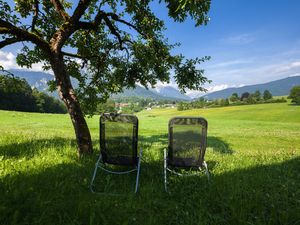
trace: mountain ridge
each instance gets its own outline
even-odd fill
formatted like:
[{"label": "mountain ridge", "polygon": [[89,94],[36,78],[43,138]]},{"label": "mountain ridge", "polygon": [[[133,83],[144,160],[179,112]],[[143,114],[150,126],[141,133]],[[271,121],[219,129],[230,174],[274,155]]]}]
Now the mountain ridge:
[{"label": "mountain ridge", "polygon": [[[147,89],[141,86],[137,85],[135,89],[129,88],[131,89],[124,89],[124,91],[120,93],[112,95],[112,98],[132,97],[136,97],[151,98],[155,100],[182,100],[186,101],[191,100],[191,98],[181,93],[176,89],[170,86],[163,86],[159,88],[159,92],[157,89]],[[8,71],[17,76],[23,78],[28,82],[31,87],[36,87],[39,91],[43,91],[55,97],[58,97],[57,93],[55,92],[52,93],[48,91],[48,87],[47,82],[54,79],[54,76],[48,73],[24,70],[13,69]],[[76,86],[76,82],[73,81],[73,85]]]},{"label": "mountain ridge", "polygon": [[[229,98],[233,93],[237,93],[240,95],[245,92],[249,92],[252,93],[258,90],[262,93],[264,90],[268,90],[275,96],[288,95],[291,88],[296,85],[300,85],[300,76],[291,76],[285,78],[264,83],[260,84],[251,85],[247,85],[240,87],[232,87],[206,94],[201,97],[211,100],[221,98]],[[112,95],[112,98],[117,97],[121,98],[124,97],[134,97],[151,98],[155,100],[176,100],[189,101],[193,99],[189,96],[183,94],[178,90],[171,86],[159,86],[155,88],[151,88],[147,89],[141,86],[137,85],[135,89],[124,89],[124,91],[115,95]],[[24,70],[18,70],[14,69],[8,71],[17,76],[23,78],[33,87],[37,88],[39,91],[43,91],[48,93],[55,97],[59,97],[56,92],[52,93],[49,92],[47,82],[54,79],[54,76],[48,73]],[[198,97],[194,99],[200,98]]]},{"label": "mountain ridge", "polygon": [[278,96],[289,95],[290,90],[293,86],[300,85],[300,76],[291,76],[285,78],[268,82],[260,84],[251,85],[247,85],[240,87],[234,87],[228,88],[203,95],[204,98],[211,100],[223,98],[228,98],[234,93],[238,93],[236,94],[240,95],[245,92],[253,93],[258,90],[262,93],[266,90],[268,90],[273,94],[271,95]]}]

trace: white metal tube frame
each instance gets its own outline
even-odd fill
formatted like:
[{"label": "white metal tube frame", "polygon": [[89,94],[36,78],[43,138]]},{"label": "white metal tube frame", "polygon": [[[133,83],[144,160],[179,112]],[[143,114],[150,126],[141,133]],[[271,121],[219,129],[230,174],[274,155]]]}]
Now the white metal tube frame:
[{"label": "white metal tube frame", "polygon": [[[182,174],[168,168],[167,161],[167,151],[168,150],[164,149],[164,187],[166,192],[168,192],[167,185],[168,184],[167,179],[167,171],[168,171],[176,175],[181,176],[194,176],[199,174]],[[204,170],[209,182],[210,176],[209,171],[207,165],[207,164],[204,160],[202,166],[203,167],[199,167],[199,171],[202,171],[202,168],[204,168]]]},{"label": "white metal tube frame", "polygon": [[[138,163],[135,169],[124,171],[113,171],[105,168],[104,166],[105,166],[102,161],[102,155],[100,151],[99,157],[95,165],[95,167],[91,181],[90,186],[90,191],[93,193],[104,194],[108,194],[110,193],[102,192],[95,192],[93,188],[94,186],[94,180],[95,180],[98,168],[108,173],[113,174],[121,175],[130,173],[136,171],[137,171],[135,189],[135,194],[137,193],[139,185],[140,167],[142,156],[142,149],[141,147],[140,152],[138,159]],[[116,195],[118,195],[117,193]]]}]

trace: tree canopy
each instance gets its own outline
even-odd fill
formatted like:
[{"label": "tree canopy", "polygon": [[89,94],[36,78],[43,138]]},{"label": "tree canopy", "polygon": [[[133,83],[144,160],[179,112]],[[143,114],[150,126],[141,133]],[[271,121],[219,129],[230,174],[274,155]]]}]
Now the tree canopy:
[{"label": "tree canopy", "polygon": [[265,90],[263,94],[263,99],[265,100],[272,99],[273,95],[272,94],[269,90]]},{"label": "tree canopy", "polygon": [[261,94],[259,90],[256,90],[254,94],[253,95],[254,99],[257,101],[261,100]]},{"label": "tree canopy", "polygon": [[239,100],[239,97],[237,93],[233,93],[230,97],[230,101],[233,102],[235,102]]},{"label": "tree canopy", "polygon": [[32,90],[29,84],[23,79],[18,78],[13,76],[4,74],[2,76],[0,73],[0,109],[8,110],[23,111],[32,112],[36,110],[35,104],[35,100],[32,94]]},{"label": "tree canopy", "polygon": [[242,101],[247,99],[248,97],[249,99],[250,93],[249,92],[245,92],[243,93],[242,94],[240,100]]},{"label": "tree canopy", "polygon": [[[56,42],[61,50],[68,74],[79,81],[79,85],[76,92],[86,113],[93,113],[99,101],[105,101],[111,93],[120,92],[123,87],[134,87],[137,82],[145,86],[154,86],[158,81],[169,82],[170,70],[174,70],[174,77],[179,87],[183,92],[186,88],[203,90],[202,84],[208,81],[203,75],[203,70],[197,69],[196,64],[203,62],[210,57],[191,59],[185,59],[183,55],[173,55],[169,52],[177,44],[169,44],[162,34],[165,29],[164,22],[156,17],[150,6],[151,1],[130,1],[126,0],[116,1],[97,1],[81,0],[75,8],[73,2],[54,0],[48,1],[32,0],[28,1],[16,0],[15,9],[4,1],[0,0],[1,10],[0,31],[6,39],[2,41],[0,47],[6,44],[21,41],[32,41],[36,46],[25,44],[17,58],[17,63],[22,66],[30,68],[33,63],[43,62],[45,70],[52,67],[47,52],[51,51],[49,44]],[[210,1],[193,1],[189,0],[181,1],[168,0],[164,1],[169,11],[169,16],[178,22],[182,22],[189,16],[195,20],[197,26],[208,23],[209,18],[207,14],[210,6]],[[21,18],[31,19],[31,24],[25,24]]]},{"label": "tree canopy", "polygon": [[2,71],[0,69],[0,109],[8,110],[31,112],[59,113],[66,113],[66,109],[64,105],[59,100],[52,97],[46,94],[47,93],[40,92],[36,89],[32,89],[25,79],[23,79],[14,76],[8,72]]},{"label": "tree canopy", "polygon": [[[79,147],[83,151],[91,151],[91,140],[88,128],[83,116],[85,113],[92,114],[96,109],[98,102],[106,100],[111,93],[116,93],[127,87],[134,87],[137,82],[145,86],[153,86],[159,81],[168,82],[172,71],[179,88],[183,91],[187,89],[205,90],[202,85],[209,81],[204,75],[204,71],[199,68],[199,64],[210,58],[205,56],[201,58],[187,59],[182,55],[175,55],[170,52],[177,44],[168,42],[164,35],[165,26],[163,21],[156,16],[152,9],[152,4],[162,4],[167,8],[169,17],[178,22],[182,22],[189,17],[194,20],[196,26],[206,25],[209,20],[208,14],[210,7],[210,0],[195,1],[191,0],[166,0],[162,1],[138,0],[80,0],[73,2],[66,0],[15,0],[15,5],[10,5],[6,1],[0,0],[0,48],[19,42],[23,42],[23,47],[17,57],[17,64],[29,68],[35,63],[43,63],[45,70],[52,69],[56,79],[51,85],[52,89],[57,89],[61,98],[67,106],[75,131]],[[78,82],[78,87],[74,90],[70,77],[75,78]]]},{"label": "tree canopy", "polygon": [[300,105],[300,86],[294,86],[290,91],[289,99],[290,98],[291,98],[293,103],[298,104],[296,105]]}]

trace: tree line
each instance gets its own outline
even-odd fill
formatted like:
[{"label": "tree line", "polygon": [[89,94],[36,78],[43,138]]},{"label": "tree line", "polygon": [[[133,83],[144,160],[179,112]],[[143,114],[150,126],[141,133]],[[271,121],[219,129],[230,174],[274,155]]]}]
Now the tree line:
[{"label": "tree line", "polygon": [[43,92],[38,91],[35,87],[33,90],[26,80],[18,77],[16,77],[11,74],[0,74],[0,109],[4,110],[8,110],[30,112],[55,113],[66,113],[67,111],[65,105],[60,101],[54,98]]},{"label": "tree line", "polygon": [[145,98],[133,96],[129,97],[119,97],[115,99],[109,99],[104,103],[99,103],[97,107],[97,112],[98,114],[106,112],[120,112],[126,114],[136,113],[141,111],[145,109],[146,108],[150,108],[154,107],[161,108],[166,107],[166,105],[174,105],[180,101],[176,100],[166,99],[157,100],[150,98]]},{"label": "tree line", "polygon": [[202,97],[195,101],[191,102],[180,102],[177,107],[179,111],[191,109],[196,108],[201,108],[220,107],[232,105],[246,105],[251,104],[272,103],[280,103],[288,101],[283,97],[274,99],[272,93],[268,90],[266,90],[262,93],[258,90],[253,93],[245,92],[240,95],[240,97],[237,93],[233,93],[229,98],[226,98],[216,99],[212,101],[208,101],[208,100]]},{"label": "tree line", "polygon": [[297,105],[300,105],[300,86],[295,86],[291,89],[290,94],[288,97],[290,100],[291,98],[291,102]]}]

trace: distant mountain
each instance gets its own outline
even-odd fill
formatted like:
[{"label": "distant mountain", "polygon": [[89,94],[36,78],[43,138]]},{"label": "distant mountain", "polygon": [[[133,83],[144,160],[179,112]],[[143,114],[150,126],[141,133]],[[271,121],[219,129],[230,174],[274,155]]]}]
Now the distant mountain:
[{"label": "distant mountain", "polygon": [[170,86],[161,86],[163,87],[158,87],[152,91],[156,91],[160,95],[164,97],[177,99],[184,100],[190,100],[192,99],[188,96],[181,93],[180,92],[180,91]]},{"label": "distant mountain", "polygon": [[54,76],[48,73],[43,72],[39,72],[24,70],[23,70],[12,69],[8,71],[10,72],[15,76],[22,78],[24,78],[32,88],[35,88],[52,96],[59,99],[58,94],[56,91],[52,92],[48,91],[48,81],[54,80]]},{"label": "distant mountain", "polygon": [[222,98],[229,98],[232,94],[233,93],[238,93],[238,95],[240,95],[245,92],[253,93],[257,90],[259,90],[262,94],[265,90],[269,90],[272,94],[274,96],[290,95],[289,94],[290,90],[293,86],[300,85],[300,76],[291,76],[293,77],[288,77],[283,79],[277,80],[262,84],[252,85],[245,86],[236,88],[228,88],[223,90],[210,93],[203,96],[201,96],[210,100]]},{"label": "distant mountain", "polygon": [[[258,90],[262,93],[267,89],[275,96],[288,95],[291,88],[296,85],[300,85],[300,76],[294,76],[262,84],[252,85],[245,86],[236,88],[228,88],[223,90],[210,93],[203,96],[208,99],[229,98],[232,94],[236,92],[240,95],[245,92],[249,92],[252,93]],[[191,100],[191,98],[181,93],[176,89],[170,86],[161,86],[154,89],[148,89],[148,90],[141,86],[137,85],[135,89],[125,89],[124,92],[113,96],[114,97],[132,97],[151,98],[157,100],[161,100],[165,99],[172,100]],[[44,91],[47,92],[48,87],[47,82],[54,79],[54,76],[48,73],[41,72],[37,72],[22,70],[10,70],[14,75],[25,79],[31,86],[36,88],[40,91]],[[58,96],[56,92],[51,94],[56,97]]]},{"label": "distant mountain", "polygon": [[171,100],[192,100],[187,96],[182,94],[177,90],[174,88],[170,86],[163,87],[155,89],[147,89],[136,84],[136,88],[132,89],[125,89],[124,92],[114,95],[113,94],[113,98],[132,97],[151,98],[157,100],[162,100],[166,99]]},{"label": "distant mountain", "polygon": [[[123,93],[118,93],[120,94],[113,95],[113,98],[132,97],[151,98],[157,100],[161,100],[165,99],[172,100],[190,100],[190,97],[182,94],[174,88],[170,86],[161,87],[154,89],[147,89],[138,85],[137,85],[135,89],[125,89]],[[30,86],[36,88],[40,91],[47,92],[48,87],[47,82],[54,79],[54,76],[50,74],[42,72],[36,72],[24,70],[10,70],[10,72],[16,76],[26,79]],[[50,94],[57,97],[58,97],[56,92]],[[75,81],[72,83],[76,83]]]},{"label": "distant mountain", "polygon": [[158,99],[160,99],[163,97],[158,94],[146,89],[138,85],[137,84],[136,88],[125,89],[122,93],[115,94],[114,93],[113,98],[119,98],[126,97],[124,98],[131,97],[149,98],[160,100]]},{"label": "distant mountain", "polygon": [[48,87],[47,82],[54,79],[54,76],[50,74],[42,72],[38,72],[22,70],[17,70],[13,69],[8,71],[18,77],[23,78],[28,82],[31,87],[34,87],[41,91],[46,91]]}]

